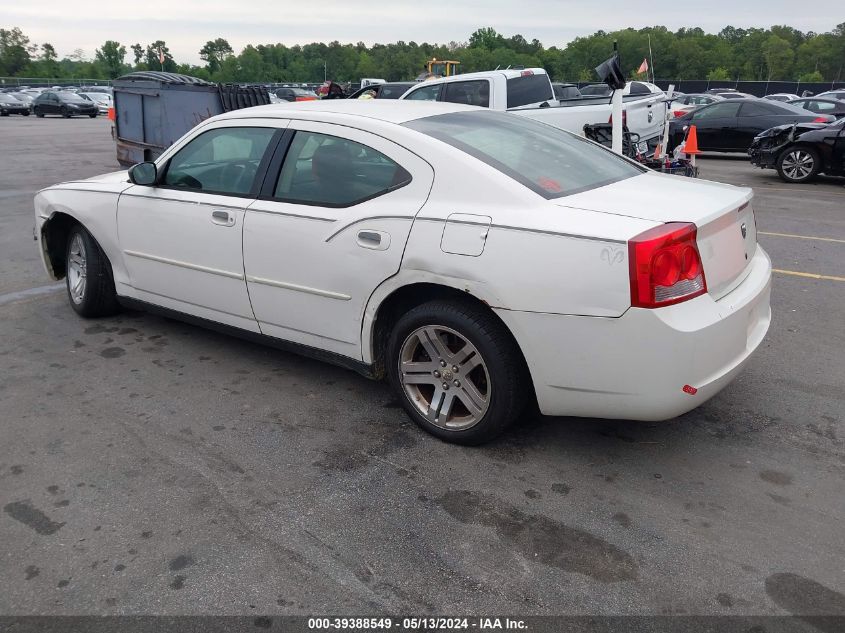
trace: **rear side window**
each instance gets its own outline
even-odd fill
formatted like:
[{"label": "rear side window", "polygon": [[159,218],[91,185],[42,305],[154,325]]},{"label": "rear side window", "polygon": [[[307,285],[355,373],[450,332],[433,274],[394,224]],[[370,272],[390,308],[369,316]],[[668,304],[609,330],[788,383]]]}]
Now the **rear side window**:
[{"label": "rear side window", "polygon": [[274,193],[275,198],[283,201],[331,207],[344,207],[353,205],[389,192],[407,184],[412,180],[410,174],[395,162],[371,147],[343,138],[311,132],[297,131],[284,161]]},{"label": "rear side window", "polygon": [[544,74],[535,74],[511,78],[507,80],[507,109],[515,108],[531,104],[536,104],[554,99],[554,95],[548,75]]},{"label": "rear side window", "polygon": [[524,117],[489,111],[474,111],[454,113],[424,118],[408,122],[403,125],[446,143],[487,164],[547,199],[558,198],[598,187],[641,174],[646,170],[623,158],[578,136]]},{"label": "rear side window", "polygon": [[811,110],[817,113],[832,113],[837,107],[835,104],[822,101],[813,101],[807,103],[807,109]]},{"label": "rear side window", "polygon": [[237,195],[247,195],[252,189],[259,165],[276,130],[271,128],[249,127],[231,127],[212,130],[198,136],[177,152],[169,162],[164,180],[165,185],[191,190]]},{"label": "rear side window", "polygon": [[477,81],[464,81],[445,83],[445,90],[444,101],[455,103],[485,107],[489,107],[489,83],[486,79]]},{"label": "rear side window", "polygon": [[699,120],[711,118],[718,118],[725,117],[729,118],[737,116],[740,107],[740,103],[732,102],[722,102],[701,109],[694,112],[693,116],[693,120]]},{"label": "rear side window", "polygon": [[397,86],[383,85],[380,88],[378,96],[384,99],[397,99],[408,90],[410,86],[404,85]]},{"label": "rear side window", "polygon": [[647,86],[640,82],[632,82],[630,92],[631,95],[637,95],[650,94],[651,92]]},{"label": "rear side window", "polygon": [[740,115],[743,116],[763,116],[775,114],[785,114],[782,108],[774,105],[763,102],[748,102],[742,104]]},{"label": "rear side window", "polygon": [[423,100],[436,101],[439,97],[441,88],[441,84],[435,84],[433,85],[426,86],[417,89],[409,94],[405,99],[414,100]]}]

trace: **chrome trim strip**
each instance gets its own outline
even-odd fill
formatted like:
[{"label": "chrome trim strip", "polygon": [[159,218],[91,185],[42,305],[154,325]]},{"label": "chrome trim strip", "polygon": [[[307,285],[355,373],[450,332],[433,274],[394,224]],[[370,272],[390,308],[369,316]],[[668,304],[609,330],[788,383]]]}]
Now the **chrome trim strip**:
[{"label": "chrome trim strip", "polygon": [[326,222],[335,222],[335,219],[316,216],[311,216],[302,214],[285,212],[259,208],[250,207],[246,209],[249,212],[263,213],[303,219],[314,220]]},{"label": "chrome trim strip", "polygon": [[[126,197],[135,197],[148,199],[165,202],[170,202],[194,205],[201,205],[210,207],[230,209],[243,211],[253,199],[251,198],[245,198],[244,204],[238,205],[232,205],[223,203],[219,203],[201,200],[184,200],[176,198],[169,198],[161,196],[152,196],[128,193],[121,194]],[[223,195],[221,194],[207,194],[210,195]]]},{"label": "chrome trim strip", "polygon": [[371,216],[357,219],[339,228],[324,240],[326,242],[330,241],[339,234],[349,228],[357,224],[373,220],[384,219],[401,219],[414,220],[414,215],[405,215],[401,216],[397,215],[378,215],[376,216]]},{"label": "chrome trim strip", "polygon": [[351,300],[351,296],[346,294],[309,287],[300,285],[247,275],[245,280],[248,282],[307,293],[328,298],[346,301]]},{"label": "chrome trim strip", "polygon": [[189,263],[184,261],[176,260],[130,250],[123,250],[124,254],[134,257],[140,258],[189,269],[239,280],[245,279],[243,274]]}]

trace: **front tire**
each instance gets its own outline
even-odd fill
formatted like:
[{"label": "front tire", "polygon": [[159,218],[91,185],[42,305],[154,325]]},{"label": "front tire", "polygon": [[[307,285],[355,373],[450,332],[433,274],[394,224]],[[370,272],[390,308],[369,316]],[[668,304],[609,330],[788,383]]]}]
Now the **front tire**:
[{"label": "front tire", "polygon": [[777,161],[777,170],[781,179],[789,183],[803,183],[811,180],[817,175],[821,167],[820,158],[815,149],[805,146],[797,146],[782,152]]},{"label": "front tire", "polygon": [[437,300],[416,307],[402,316],[393,329],[387,347],[387,371],[391,386],[406,412],[422,429],[444,440],[460,444],[475,445],[491,441],[517,419],[524,408],[530,388],[521,354],[513,338],[501,322],[490,312],[468,302]]},{"label": "front tire", "polygon": [[60,111],[61,116],[64,118],[69,118],[72,116],[71,115],[68,109],[63,107]]},{"label": "front tire", "polygon": [[37,118],[44,118],[45,114],[38,109],[39,108],[34,108],[33,110]]},{"label": "front tire", "polygon": [[93,113],[88,115],[91,118],[95,118],[99,115],[97,113]]},{"label": "front tire", "polygon": [[117,313],[119,309],[110,265],[103,251],[88,231],[78,225],[72,229],[68,238],[66,254],[66,283],[69,300],[74,310],[81,316],[88,318],[107,316]]}]

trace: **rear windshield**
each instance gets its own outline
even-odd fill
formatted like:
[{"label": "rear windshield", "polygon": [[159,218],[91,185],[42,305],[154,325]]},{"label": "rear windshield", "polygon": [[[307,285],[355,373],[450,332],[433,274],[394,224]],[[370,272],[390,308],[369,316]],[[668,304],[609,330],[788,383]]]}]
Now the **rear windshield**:
[{"label": "rear windshield", "polygon": [[641,174],[646,170],[614,153],[571,133],[522,117],[504,113],[487,111],[452,113],[414,120],[403,125],[444,142],[482,161],[547,199],[559,198],[599,187]]},{"label": "rear windshield", "polygon": [[69,92],[63,92],[61,93],[57,93],[60,100],[65,102],[80,103],[86,103],[85,99],[75,93]]},{"label": "rear windshield", "polygon": [[535,104],[554,99],[554,95],[548,75],[544,74],[519,76],[507,80],[507,109],[515,108],[531,104]]}]

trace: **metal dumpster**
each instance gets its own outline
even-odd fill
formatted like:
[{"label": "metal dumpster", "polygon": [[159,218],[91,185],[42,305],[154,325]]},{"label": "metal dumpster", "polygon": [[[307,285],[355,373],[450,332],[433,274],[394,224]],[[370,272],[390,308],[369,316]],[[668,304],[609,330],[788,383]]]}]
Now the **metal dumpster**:
[{"label": "metal dumpster", "polygon": [[190,76],[173,73],[145,71],[128,74],[113,82],[115,124],[113,132],[117,147],[117,160],[122,166],[127,167],[139,162],[154,160],[168,147],[205,119],[230,110],[270,103],[266,88],[259,86],[219,85]]}]

